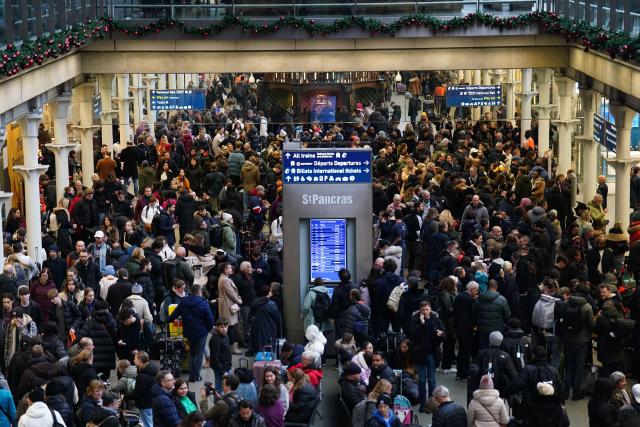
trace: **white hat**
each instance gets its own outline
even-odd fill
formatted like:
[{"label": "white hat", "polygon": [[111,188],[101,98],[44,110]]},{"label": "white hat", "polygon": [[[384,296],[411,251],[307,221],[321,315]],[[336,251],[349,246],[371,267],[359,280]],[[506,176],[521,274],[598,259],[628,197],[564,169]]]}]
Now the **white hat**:
[{"label": "white hat", "polygon": [[635,384],[632,388],[632,392],[634,399],[637,402],[635,403],[640,403],[640,384]]},{"label": "white hat", "polygon": [[103,232],[104,231],[99,230],[95,232],[94,237],[97,238],[104,238],[105,236]]}]

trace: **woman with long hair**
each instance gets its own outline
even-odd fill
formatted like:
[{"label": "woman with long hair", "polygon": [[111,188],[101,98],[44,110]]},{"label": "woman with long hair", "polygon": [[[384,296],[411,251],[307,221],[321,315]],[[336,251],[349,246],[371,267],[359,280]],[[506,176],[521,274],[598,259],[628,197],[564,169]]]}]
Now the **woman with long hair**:
[{"label": "woman with long hair", "polygon": [[288,412],[289,404],[289,392],[286,387],[282,382],[279,370],[276,366],[267,366],[264,372],[263,385],[273,385],[279,393],[279,398],[282,402],[284,406],[284,413]]},{"label": "woman with long hair", "polygon": [[279,392],[273,384],[265,384],[261,390],[258,399],[258,404],[256,410],[263,418],[267,427],[284,427],[284,423],[285,411],[283,402],[279,398]]},{"label": "woman with long hair", "polygon": [[68,367],[69,374],[73,380],[78,390],[86,390],[93,380],[98,380],[98,376],[93,366],[93,350],[86,349],[81,351],[75,356],[70,359]]},{"label": "woman with long hair", "polygon": [[287,372],[288,378],[290,384],[289,397],[290,403],[289,410],[285,416],[286,421],[303,423],[307,423],[310,419],[314,409],[317,404],[318,397],[314,388],[310,383],[307,375],[300,369],[295,369]]},{"label": "woman with long hair", "polygon": [[56,243],[60,250],[62,258],[66,258],[68,254],[74,250],[71,234],[73,230],[69,209],[70,199],[63,197],[58,203],[58,205],[51,211],[49,223],[51,227],[55,222],[56,234]]},{"label": "woman with long hair", "polygon": [[194,393],[189,391],[188,382],[182,378],[178,378],[175,382],[175,387],[172,393],[177,412],[180,419],[184,419],[187,415],[198,412],[198,408],[195,399]]},{"label": "woman with long hair", "polygon": [[78,303],[78,308],[81,313],[83,321],[84,322],[90,317],[93,311],[95,302],[95,291],[90,287],[85,288],[82,301]]},{"label": "woman with long hair", "polygon": [[21,214],[21,210],[17,208],[11,208],[8,213],[7,216],[4,228],[4,231],[12,235],[22,226],[24,225],[24,221]]},{"label": "woman with long hair", "polygon": [[84,300],[84,291],[79,288],[76,279],[72,278],[68,278],[63,281],[62,290],[59,295],[63,301],[69,301],[77,305]]},{"label": "woman with long hair", "polygon": [[120,236],[119,231],[115,224],[112,222],[112,218],[109,216],[105,216],[102,222],[101,229],[105,235],[109,244],[109,245],[113,246],[114,243],[120,243]]},{"label": "woman with long hair", "polygon": [[53,306],[46,294],[52,289],[57,289],[52,279],[51,271],[45,267],[39,273],[37,277],[32,280],[30,287],[30,292],[32,300],[36,302],[41,307],[44,322],[48,321],[50,317],[50,313],[52,310]]}]

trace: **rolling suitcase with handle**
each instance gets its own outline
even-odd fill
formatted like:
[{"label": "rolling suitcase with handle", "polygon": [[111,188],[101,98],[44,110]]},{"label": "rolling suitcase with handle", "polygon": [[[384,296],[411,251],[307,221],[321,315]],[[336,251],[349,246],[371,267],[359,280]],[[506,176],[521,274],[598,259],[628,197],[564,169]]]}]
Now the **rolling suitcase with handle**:
[{"label": "rolling suitcase with handle", "polygon": [[257,352],[255,360],[252,368],[254,377],[259,390],[261,388],[263,383],[265,370],[268,366],[272,366],[278,369],[280,373],[282,370],[282,364],[280,360],[277,360],[272,346],[265,346],[262,352]]}]

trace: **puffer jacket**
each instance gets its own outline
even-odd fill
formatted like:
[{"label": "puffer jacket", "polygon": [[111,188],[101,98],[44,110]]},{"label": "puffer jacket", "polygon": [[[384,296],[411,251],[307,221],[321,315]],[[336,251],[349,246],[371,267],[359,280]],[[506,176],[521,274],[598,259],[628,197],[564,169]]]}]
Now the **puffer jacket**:
[{"label": "puffer jacket", "polygon": [[58,335],[64,338],[70,329],[79,330],[81,324],[82,316],[76,304],[68,301],[61,301],[62,305],[60,307],[56,306],[52,306],[49,315],[49,319],[53,321],[57,321],[56,311],[61,310],[63,315],[64,320],[63,324],[58,323]]},{"label": "puffer jacket", "polygon": [[141,409],[147,409],[152,407],[152,388],[155,383],[155,377],[158,371],[156,367],[150,363],[143,368],[138,370],[134,391],[134,397],[137,407]]},{"label": "puffer jacket", "polygon": [[116,393],[120,393],[128,397],[133,394],[135,387],[137,375],[137,368],[134,364],[125,369],[117,383],[112,386],[112,391]]},{"label": "puffer jacket", "polygon": [[316,352],[319,356],[323,354],[325,346],[327,342],[326,338],[316,325],[311,325],[306,329],[305,336],[308,342],[305,346],[305,351],[312,351]]},{"label": "puffer jacket", "polygon": [[253,190],[260,182],[260,174],[259,169],[252,161],[246,161],[242,167],[240,175],[244,191],[247,192]]},{"label": "puffer jacket", "polygon": [[497,292],[488,290],[479,295],[477,305],[477,321],[478,329],[482,332],[489,333],[497,330],[501,331],[505,329],[505,324],[511,315],[507,300]]},{"label": "puffer jacket", "polygon": [[80,395],[84,394],[89,383],[93,380],[98,378],[97,374],[93,366],[86,362],[79,362],[69,366],[69,373],[73,381],[77,388]]},{"label": "puffer jacket", "polygon": [[94,345],[94,360],[93,365],[96,370],[115,369],[115,346],[114,342],[116,335],[117,326],[115,321],[108,310],[94,310],[91,318],[87,320],[81,329],[78,334],[78,340],[84,337],[88,337],[92,338]]},{"label": "puffer jacket", "polygon": [[289,410],[285,416],[285,420],[291,422],[297,422],[304,423],[308,422],[317,403],[318,397],[314,389],[310,384],[306,383],[293,393],[290,403]]},{"label": "puffer jacket", "polygon": [[15,394],[19,399],[34,388],[45,383],[57,373],[58,368],[50,362],[43,356],[31,358],[27,363],[27,368],[22,375],[20,382]]},{"label": "puffer jacket", "polygon": [[244,155],[239,151],[233,151],[228,158],[228,168],[230,176],[240,176],[242,168],[245,162]]},{"label": "puffer jacket", "polygon": [[371,310],[367,304],[361,301],[357,303],[352,303],[347,310],[347,315],[345,327],[343,332],[350,333],[355,333],[354,329],[354,325],[357,323],[363,325],[363,330],[356,333],[368,336],[368,331],[369,319],[371,314]]},{"label": "puffer jacket", "polygon": [[571,296],[567,302],[567,306],[580,306],[582,326],[579,330],[564,334],[564,339],[566,344],[582,344],[591,342],[593,329],[595,328],[596,322],[591,305],[588,303],[587,299],[581,296]]},{"label": "puffer jacket", "polygon": [[500,425],[506,425],[509,421],[509,417],[507,409],[502,399],[500,398],[498,390],[492,389],[478,389],[473,394],[473,399],[469,404],[467,415],[468,425],[479,427],[497,427]]},{"label": "puffer jacket", "polygon": [[197,341],[205,337],[210,332],[214,325],[213,315],[208,302],[205,298],[195,295],[190,295],[185,297],[174,311],[169,317],[168,321],[170,322],[179,317],[182,317],[184,328],[184,334],[186,338],[193,342]]},{"label": "puffer jacket", "polygon": [[47,406],[51,409],[57,411],[62,418],[67,427],[73,427],[75,415],[72,407],[65,399],[62,395],[58,394],[47,398],[46,401]]},{"label": "puffer jacket", "polygon": [[489,218],[487,209],[482,202],[479,202],[477,206],[474,207],[472,204],[467,205],[467,206],[463,212],[462,216],[462,220],[473,219],[471,220],[476,220],[478,224],[484,219],[488,220]]},{"label": "puffer jacket", "polygon": [[156,383],[152,387],[151,392],[153,396],[152,402],[154,426],[163,427],[176,427],[180,422],[176,407],[173,401],[172,395]]}]

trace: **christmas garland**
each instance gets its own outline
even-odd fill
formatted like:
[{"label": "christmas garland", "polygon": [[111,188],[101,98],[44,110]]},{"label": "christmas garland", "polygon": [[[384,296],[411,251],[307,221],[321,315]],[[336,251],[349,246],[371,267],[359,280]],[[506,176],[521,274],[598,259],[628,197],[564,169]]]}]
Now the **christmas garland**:
[{"label": "christmas garland", "polygon": [[1,52],[0,73],[10,76],[81,47],[92,41],[107,38],[112,31],[136,37],[141,37],[166,30],[176,30],[188,36],[204,38],[218,34],[230,28],[240,28],[243,33],[258,36],[276,33],[284,28],[299,29],[311,36],[324,36],[348,29],[358,29],[368,32],[373,36],[381,35],[394,37],[400,31],[413,27],[425,28],[436,34],[462,30],[478,25],[505,30],[524,28],[533,25],[538,25],[548,33],[564,37],[567,43],[579,43],[587,51],[591,49],[608,53],[612,59],[619,57],[626,61],[640,62],[640,37],[633,38],[627,33],[594,27],[585,22],[559,16],[550,12],[534,12],[512,17],[503,18],[481,13],[474,13],[444,21],[428,15],[419,14],[409,15],[388,24],[377,19],[354,16],[339,19],[330,24],[321,24],[314,20],[287,16],[261,25],[244,17],[225,15],[219,22],[206,26],[189,26],[183,22],[171,19],[161,19],[148,24],[135,26],[106,17],[73,26],[49,36],[41,36],[33,40],[24,41],[19,47],[10,43]]}]

